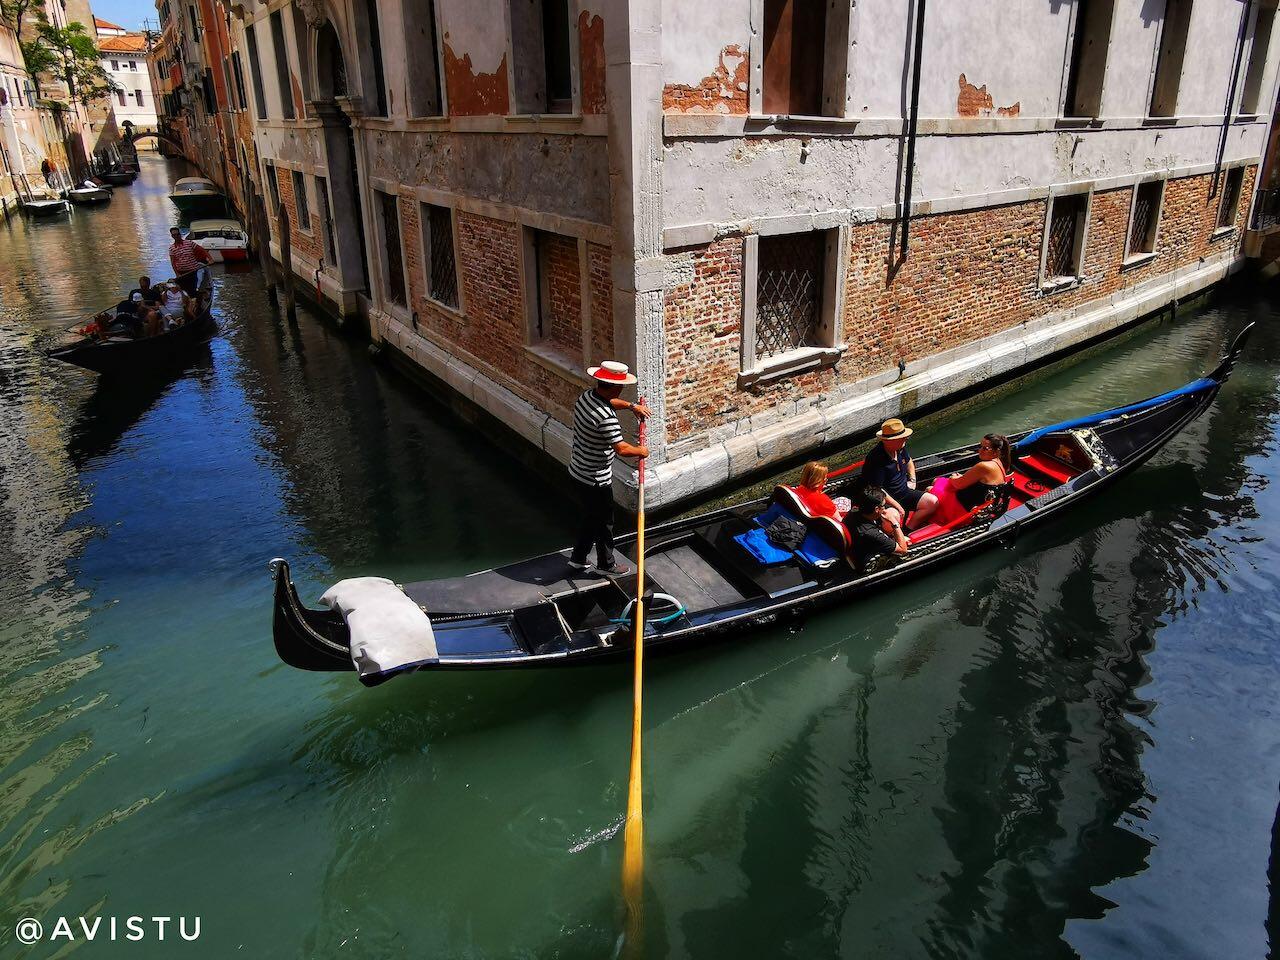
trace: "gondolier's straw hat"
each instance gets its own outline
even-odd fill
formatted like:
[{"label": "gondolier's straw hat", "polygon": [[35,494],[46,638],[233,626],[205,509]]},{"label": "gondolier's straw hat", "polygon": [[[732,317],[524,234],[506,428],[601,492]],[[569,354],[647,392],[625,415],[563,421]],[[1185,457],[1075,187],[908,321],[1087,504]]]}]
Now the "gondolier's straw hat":
[{"label": "gondolier's straw hat", "polygon": [[630,373],[627,365],[619,362],[611,361],[604,361],[601,365],[588,368],[588,374],[595,379],[611,385],[628,385],[637,383],[637,377]]},{"label": "gondolier's straw hat", "polygon": [[883,422],[881,429],[876,435],[879,439],[904,439],[912,435],[913,429],[906,427],[902,420],[897,418],[891,418]]}]

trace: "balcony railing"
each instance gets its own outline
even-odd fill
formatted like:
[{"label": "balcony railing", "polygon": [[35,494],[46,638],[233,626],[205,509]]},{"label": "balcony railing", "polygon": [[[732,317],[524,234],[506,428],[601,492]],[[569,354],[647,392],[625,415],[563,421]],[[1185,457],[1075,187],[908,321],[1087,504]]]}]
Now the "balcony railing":
[{"label": "balcony railing", "polygon": [[1280,223],[1280,186],[1260,191],[1254,212],[1252,229],[1259,230],[1273,227]]}]

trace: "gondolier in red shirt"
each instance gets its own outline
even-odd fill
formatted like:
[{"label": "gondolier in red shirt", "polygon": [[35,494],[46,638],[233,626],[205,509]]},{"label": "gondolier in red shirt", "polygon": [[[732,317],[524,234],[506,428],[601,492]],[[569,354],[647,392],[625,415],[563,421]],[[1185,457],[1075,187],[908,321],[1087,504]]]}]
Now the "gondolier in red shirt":
[{"label": "gondolier in red shirt", "polygon": [[614,502],[612,492],[612,470],[615,456],[643,458],[648,456],[648,447],[629,444],[623,438],[616,410],[629,410],[639,419],[647,418],[650,411],[643,405],[622,400],[621,395],[624,387],[638,381],[625,364],[606,360],[601,366],[588,368],[588,374],[597,381],[594,388],[584,391],[574,405],[573,443],[569,471],[580,496],[583,508],[579,535],[569,561],[570,570],[583,573],[588,569],[587,558],[592,546],[596,548],[597,569],[606,575],[619,576],[630,572],[631,568],[615,559],[613,547]]},{"label": "gondolier in red shirt", "polygon": [[177,282],[189,296],[196,297],[198,293],[198,280],[196,271],[202,266],[213,261],[208,251],[194,241],[183,237],[180,227],[174,226],[170,231],[173,242],[168,252]]}]

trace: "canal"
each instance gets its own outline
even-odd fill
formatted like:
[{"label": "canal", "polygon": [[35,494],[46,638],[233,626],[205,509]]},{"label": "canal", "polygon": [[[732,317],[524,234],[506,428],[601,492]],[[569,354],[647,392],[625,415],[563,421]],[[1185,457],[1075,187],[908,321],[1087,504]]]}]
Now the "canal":
[{"label": "canal", "polygon": [[[112,301],[142,273],[167,276],[168,185],[189,170],[151,157],[140,180],[101,210],[77,210],[68,221],[0,224],[0,911],[0,958],[65,956],[66,942],[20,948],[12,933],[18,918],[200,916],[196,943],[81,943],[77,957],[609,957],[620,929],[619,877],[630,724],[629,670],[611,667],[561,673],[420,675],[366,691],[349,675],[304,674],[281,666],[271,645],[268,558],[288,556],[305,601],[342,576],[370,573],[406,580],[461,573],[562,546],[575,516],[559,485],[546,481],[304,309],[294,324],[270,310],[256,271],[217,277],[219,335],[188,369],[163,383],[101,389],[92,375],[48,363],[38,350],[87,311]],[[1245,358],[1212,410],[1112,494],[1015,544],[793,628],[767,631],[650,666],[647,704],[647,941],[652,957],[1263,957],[1268,947],[1269,884],[1280,884],[1280,723],[1275,702],[1280,683],[1280,344],[1273,288],[1239,285],[1210,305],[1149,326],[1072,365],[916,434],[918,453],[1142,398],[1199,376],[1247,318],[1261,322]]]}]

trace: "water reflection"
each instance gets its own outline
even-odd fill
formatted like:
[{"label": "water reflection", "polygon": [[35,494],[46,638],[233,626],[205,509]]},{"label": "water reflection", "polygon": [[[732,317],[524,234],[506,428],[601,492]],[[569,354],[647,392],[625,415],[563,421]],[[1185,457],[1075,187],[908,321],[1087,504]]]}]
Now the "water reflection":
[{"label": "water reflection", "polygon": [[[74,218],[59,232],[13,224],[0,232],[0,521],[0,602],[14,615],[0,627],[0,915],[114,908],[202,914],[206,956],[610,956],[618,934],[619,829],[625,801],[630,689],[627,669],[412,677],[368,692],[347,678],[282,669],[270,646],[267,557],[290,555],[306,598],[348,572],[413,578],[460,573],[560,546],[573,518],[559,491],[368,355],[366,346],[301,313],[293,324],[269,307],[257,273],[218,274],[219,337],[180,375],[123,391],[39,361],[38,346],[95,297],[163,272],[168,182],[185,171],[155,165],[93,220]],[[1267,863],[1224,869],[1217,850],[1243,861],[1276,817],[1272,701],[1277,678],[1276,470],[1280,339],[1271,316],[1215,406],[1145,469],[1060,523],[935,575],[788,629],[765,631],[650,665],[647,699],[648,941],[653,956],[970,956],[1260,955]],[[1263,300],[1245,287],[1236,301],[1142,330],[1090,358],[919,429],[920,452],[1161,392],[1200,374]],[[1188,928],[1210,912],[1222,918],[1212,951]]]}]

